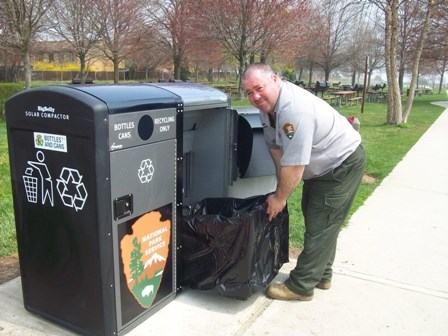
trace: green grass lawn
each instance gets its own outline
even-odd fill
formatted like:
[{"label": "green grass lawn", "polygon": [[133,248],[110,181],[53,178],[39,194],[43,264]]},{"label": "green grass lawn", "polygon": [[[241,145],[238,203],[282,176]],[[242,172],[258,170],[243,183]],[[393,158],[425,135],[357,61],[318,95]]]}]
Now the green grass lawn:
[{"label": "green grass lawn", "polygon": [[[368,161],[366,174],[373,178],[375,182],[362,184],[353,208],[352,212],[362,205],[367,198],[411,148],[442,112],[443,108],[432,105],[430,102],[448,100],[447,95],[428,95],[416,97],[408,124],[401,126],[391,126],[385,124],[386,116],[386,105],[382,103],[366,103],[363,115],[360,111],[361,105],[337,109],[345,116],[357,116],[361,122],[360,132],[362,136],[364,145],[368,154]],[[0,257],[12,254],[17,252],[9,167],[5,121],[0,119],[0,233]],[[298,188],[289,200],[290,222],[290,237],[291,245],[300,247],[303,243],[303,221],[300,208],[301,188]],[[234,102],[232,106],[243,105],[248,105],[248,102]]]},{"label": "green grass lawn", "polygon": [[17,245],[16,240],[12,198],[11,191],[11,187],[8,152],[7,147],[6,127],[4,121],[0,121],[0,233],[1,231],[0,240],[0,257],[13,254],[17,251]]}]

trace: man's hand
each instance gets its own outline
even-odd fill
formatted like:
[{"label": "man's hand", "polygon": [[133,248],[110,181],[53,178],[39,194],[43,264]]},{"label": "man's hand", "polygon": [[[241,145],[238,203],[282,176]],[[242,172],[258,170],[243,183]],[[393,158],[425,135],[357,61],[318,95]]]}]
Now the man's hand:
[{"label": "man's hand", "polygon": [[275,193],[268,196],[266,203],[267,201],[267,208],[266,213],[267,211],[269,221],[271,221],[285,208],[286,204],[286,199],[280,199]]}]

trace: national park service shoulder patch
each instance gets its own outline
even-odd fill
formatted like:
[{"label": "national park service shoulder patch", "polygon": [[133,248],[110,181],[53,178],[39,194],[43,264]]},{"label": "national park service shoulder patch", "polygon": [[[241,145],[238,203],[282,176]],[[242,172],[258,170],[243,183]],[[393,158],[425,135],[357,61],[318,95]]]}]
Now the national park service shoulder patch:
[{"label": "national park service shoulder patch", "polygon": [[283,130],[286,136],[290,139],[292,139],[295,133],[295,131],[294,126],[290,123],[286,122],[282,127]]}]

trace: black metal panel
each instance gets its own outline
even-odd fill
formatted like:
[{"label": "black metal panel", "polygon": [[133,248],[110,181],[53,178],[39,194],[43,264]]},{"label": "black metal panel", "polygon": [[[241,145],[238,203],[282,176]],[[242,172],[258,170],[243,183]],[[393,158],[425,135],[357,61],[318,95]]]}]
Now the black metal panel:
[{"label": "black metal panel", "polygon": [[9,147],[14,204],[24,300],[27,309],[85,334],[109,334],[116,329],[115,321],[109,319],[114,309],[113,290],[107,285],[112,283],[112,246],[110,236],[110,208],[104,197],[109,191],[107,175],[109,171],[108,161],[104,159],[107,148],[107,106],[93,98],[85,97],[57,86],[27,91],[10,99],[6,104]]},{"label": "black metal panel", "polygon": [[[27,90],[9,99],[6,105],[7,125],[17,236],[25,307],[31,311],[83,334],[90,335],[106,335],[119,334],[133,327],[174,297],[176,290],[176,232],[177,220],[172,218],[173,239],[169,240],[169,252],[163,279],[153,305],[144,309],[140,308],[136,314],[127,304],[125,299],[116,297],[116,276],[121,277],[123,272],[118,260],[117,231],[114,227],[111,188],[110,164],[112,151],[110,141],[112,119],[120,121],[118,114],[133,114],[150,110],[164,118],[166,109],[182,114],[182,101],[177,95],[163,89],[146,85],[126,86],[93,86],[87,87],[51,86]],[[133,138],[137,131],[140,140],[130,144],[136,148],[145,143],[145,133],[149,142],[154,142],[156,133],[143,128],[152,123],[134,123]],[[180,207],[174,197],[165,208],[172,214],[174,207]],[[172,159],[173,166],[180,157],[177,146]],[[169,132],[172,139],[179,135],[178,127],[175,132]],[[172,189],[182,184],[172,179]],[[168,128],[167,124],[161,121],[160,127]],[[154,211],[148,203],[148,212]],[[125,206],[123,212],[132,211]],[[175,177],[181,181],[181,173]],[[165,141],[160,136],[157,141]],[[181,193],[174,190],[173,195]]]}]

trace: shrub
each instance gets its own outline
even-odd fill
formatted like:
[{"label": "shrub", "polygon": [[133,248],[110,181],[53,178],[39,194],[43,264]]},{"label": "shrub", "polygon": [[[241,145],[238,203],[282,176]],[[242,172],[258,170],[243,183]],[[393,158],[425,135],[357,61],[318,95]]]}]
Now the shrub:
[{"label": "shrub", "polygon": [[19,92],[23,89],[23,85],[16,83],[0,83],[0,119],[3,119],[4,117],[5,110],[5,106],[4,106],[7,99],[13,95]]}]

